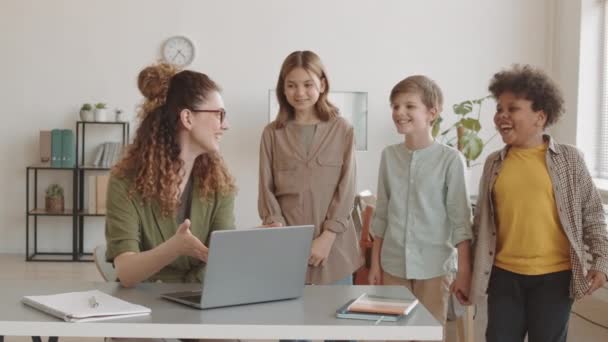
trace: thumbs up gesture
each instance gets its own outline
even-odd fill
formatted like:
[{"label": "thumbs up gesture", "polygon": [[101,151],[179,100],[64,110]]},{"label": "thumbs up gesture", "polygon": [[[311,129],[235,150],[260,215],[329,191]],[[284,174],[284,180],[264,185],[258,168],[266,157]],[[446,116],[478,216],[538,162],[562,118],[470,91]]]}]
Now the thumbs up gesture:
[{"label": "thumbs up gesture", "polygon": [[190,230],[191,222],[189,219],[186,219],[178,228],[175,234],[172,238],[175,249],[180,255],[186,255],[200,260],[207,263],[208,253],[208,249],[197,237],[192,234]]}]

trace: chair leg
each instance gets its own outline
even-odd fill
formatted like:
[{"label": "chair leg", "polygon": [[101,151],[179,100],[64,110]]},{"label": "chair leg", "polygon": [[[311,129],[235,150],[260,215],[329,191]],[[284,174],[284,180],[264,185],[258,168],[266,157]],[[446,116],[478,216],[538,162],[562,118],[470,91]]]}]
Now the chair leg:
[{"label": "chair leg", "polygon": [[56,336],[51,336],[48,338],[48,342],[58,342],[58,337]]},{"label": "chair leg", "polygon": [[33,336],[31,337],[32,341],[33,342],[42,342],[41,337],[39,336]]},{"label": "chair leg", "polygon": [[468,305],[470,306],[466,306],[465,312],[466,330],[465,328],[467,339],[466,337],[466,342],[474,342],[474,318],[475,306],[473,305]]},{"label": "chair leg", "polygon": [[456,320],[456,326],[458,339],[456,340],[459,342],[466,342],[465,335],[465,322],[464,315],[459,317]]}]

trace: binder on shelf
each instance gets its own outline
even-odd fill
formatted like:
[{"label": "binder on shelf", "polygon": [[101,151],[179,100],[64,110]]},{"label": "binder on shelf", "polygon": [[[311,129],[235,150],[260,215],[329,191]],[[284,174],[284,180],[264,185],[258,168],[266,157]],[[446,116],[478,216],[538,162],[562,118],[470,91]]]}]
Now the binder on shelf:
[{"label": "binder on shelf", "polygon": [[95,175],[88,175],[88,204],[87,209],[90,214],[94,214],[97,213],[96,197],[97,191],[96,193],[97,185],[97,180]]},{"label": "binder on shelf", "polygon": [[134,304],[112,296],[98,290],[90,290],[92,291],[71,292],[51,295],[35,296],[26,296],[22,298],[22,302],[27,305],[68,322],[85,322],[124,318],[151,314],[151,309],[142,305]]},{"label": "binder on shelf", "polygon": [[96,178],[96,214],[106,214],[106,202],[107,190],[109,175],[97,175]]},{"label": "binder on shelf", "polygon": [[53,129],[51,132],[51,167],[61,167],[62,163],[61,161],[62,157],[62,131],[59,129]]},{"label": "binder on shelf", "polygon": [[40,133],[39,143],[40,157],[40,162],[44,165],[51,165],[51,131],[47,130],[41,130]]},{"label": "binder on shelf", "polygon": [[74,134],[72,130],[68,129],[61,130],[62,138],[62,145],[61,156],[62,154],[61,167],[71,168],[75,166],[75,149]]}]

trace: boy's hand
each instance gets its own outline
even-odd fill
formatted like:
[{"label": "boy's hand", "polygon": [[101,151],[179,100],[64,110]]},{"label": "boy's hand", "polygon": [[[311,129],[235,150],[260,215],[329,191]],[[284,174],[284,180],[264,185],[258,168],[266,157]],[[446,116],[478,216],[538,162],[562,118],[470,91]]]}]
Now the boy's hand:
[{"label": "boy's hand", "polygon": [[587,273],[586,279],[589,285],[589,289],[587,290],[586,295],[590,295],[605,284],[607,280],[607,275],[599,271],[593,270],[592,270]]},{"label": "boy's hand", "polygon": [[370,285],[380,285],[383,283],[382,278],[382,270],[380,265],[375,265],[373,262],[369,270],[368,277],[368,281]]},{"label": "boy's hand", "polygon": [[316,267],[324,263],[328,256],[335,240],[336,234],[329,231],[324,231],[321,235],[314,239],[312,243],[310,256],[308,262],[309,265]]},{"label": "boy's hand", "polygon": [[458,300],[462,305],[471,305],[469,298],[470,287],[471,279],[471,270],[467,268],[465,269],[460,269],[457,273],[456,278],[450,286],[450,292],[454,294]]}]

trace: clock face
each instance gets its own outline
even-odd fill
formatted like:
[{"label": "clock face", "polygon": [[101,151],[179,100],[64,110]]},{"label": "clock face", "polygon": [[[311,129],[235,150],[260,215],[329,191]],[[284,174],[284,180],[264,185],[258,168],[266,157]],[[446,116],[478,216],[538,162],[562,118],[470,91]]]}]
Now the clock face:
[{"label": "clock face", "polygon": [[180,66],[186,66],[190,64],[193,60],[195,55],[195,50],[194,45],[191,40],[183,36],[175,36],[166,40],[163,46],[162,51],[162,57],[166,62]]}]

